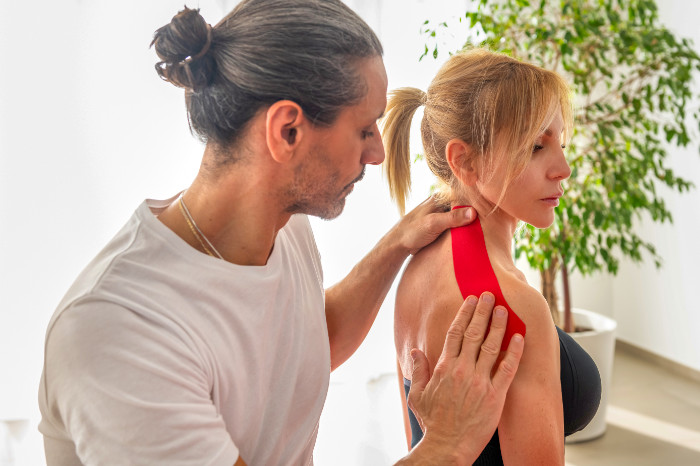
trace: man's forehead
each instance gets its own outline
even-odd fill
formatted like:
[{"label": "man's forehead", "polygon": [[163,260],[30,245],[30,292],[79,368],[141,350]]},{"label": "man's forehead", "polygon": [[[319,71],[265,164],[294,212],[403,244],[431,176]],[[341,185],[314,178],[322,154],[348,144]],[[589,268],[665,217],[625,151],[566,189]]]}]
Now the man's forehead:
[{"label": "man's forehead", "polygon": [[357,110],[364,113],[363,118],[369,118],[378,119],[383,116],[387,103],[387,93],[388,81],[382,58],[377,56],[363,61],[361,65],[361,71],[367,87],[367,91],[365,97],[357,106]]}]

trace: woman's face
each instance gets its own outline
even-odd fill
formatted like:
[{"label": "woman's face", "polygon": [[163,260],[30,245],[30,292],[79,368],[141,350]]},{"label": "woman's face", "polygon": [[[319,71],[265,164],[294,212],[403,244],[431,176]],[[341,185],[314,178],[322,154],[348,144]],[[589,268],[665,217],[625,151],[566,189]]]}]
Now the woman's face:
[{"label": "woman's face", "polygon": [[[562,136],[564,125],[560,111],[547,129],[540,134],[533,145],[533,154],[524,171],[510,183],[499,205],[501,211],[516,219],[521,220],[538,228],[547,228],[554,222],[554,209],[559,205],[559,199],[563,193],[561,182],[570,176],[571,170],[567,162],[563,151]],[[483,197],[495,205],[499,199],[505,179],[505,157],[501,157],[500,161],[496,163],[494,175],[484,183],[477,183],[477,187]]]}]

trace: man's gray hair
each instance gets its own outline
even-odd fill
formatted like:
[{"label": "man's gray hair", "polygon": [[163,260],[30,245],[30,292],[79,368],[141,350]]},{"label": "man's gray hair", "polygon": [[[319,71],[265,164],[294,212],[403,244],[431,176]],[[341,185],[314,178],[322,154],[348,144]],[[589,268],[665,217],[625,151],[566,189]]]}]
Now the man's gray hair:
[{"label": "man's gray hair", "polygon": [[371,28],[355,13],[339,0],[244,0],[212,29],[195,10],[185,8],[167,25],[156,31],[153,42],[161,61],[155,66],[162,78],[186,89],[186,102],[191,129],[203,142],[212,141],[225,146],[235,143],[246,125],[259,109],[280,100],[290,100],[298,103],[308,118],[317,125],[331,125],[343,107],[355,104],[365,96],[367,88],[355,65],[359,59],[383,55],[382,46]]}]

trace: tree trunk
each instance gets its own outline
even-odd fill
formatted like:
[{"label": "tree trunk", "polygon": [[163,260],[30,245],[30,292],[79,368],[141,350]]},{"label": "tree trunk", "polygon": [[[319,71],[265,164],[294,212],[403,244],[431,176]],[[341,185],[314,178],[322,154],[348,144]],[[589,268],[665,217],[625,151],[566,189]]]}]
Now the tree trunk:
[{"label": "tree trunk", "polygon": [[567,333],[571,333],[575,331],[575,326],[572,313],[569,286],[568,270],[565,259],[564,261],[563,259],[561,268],[562,272],[562,278],[564,297],[563,295],[564,311],[564,320],[562,329]]},{"label": "tree trunk", "polygon": [[542,293],[548,304],[555,324],[559,325],[560,315],[558,306],[558,302],[555,281],[557,269],[557,264],[553,260],[549,268],[540,270],[541,280],[541,287]]}]

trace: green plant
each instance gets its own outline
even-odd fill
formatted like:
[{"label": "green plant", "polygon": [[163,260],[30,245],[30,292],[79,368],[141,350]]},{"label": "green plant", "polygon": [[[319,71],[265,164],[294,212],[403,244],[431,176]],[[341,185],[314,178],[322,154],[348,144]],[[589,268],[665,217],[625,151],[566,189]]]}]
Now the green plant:
[{"label": "green plant", "polygon": [[[575,105],[575,129],[567,150],[572,171],[554,223],[550,229],[538,230],[526,225],[516,236],[516,257],[524,256],[532,267],[540,271],[544,294],[556,320],[559,315],[554,280],[557,272],[561,270],[564,292],[564,330],[573,331],[569,293],[569,271],[577,270],[584,275],[603,270],[616,275],[621,257],[625,256],[636,262],[642,261],[644,251],[660,267],[662,259],[651,244],[635,233],[635,221],[646,215],[658,222],[672,222],[672,217],[661,195],[663,188],[685,192],[694,186],[668,168],[668,150],[691,144],[699,117],[697,109],[689,116],[692,99],[697,98],[692,86],[693,75],[700,69],[700,59],[690,40],[678,38],[660,23],[655,0],[503,0],[497,1],[476,0],[460,22],[469,36],[465,48],[477,46],[489,48],[558,72],[571,83]],[[438,38],[448,25],[444,22],[433,27],[427,20],[422,31],[429,36],[424,55],[440,56]]]}]

